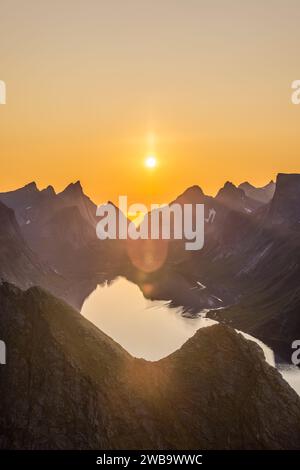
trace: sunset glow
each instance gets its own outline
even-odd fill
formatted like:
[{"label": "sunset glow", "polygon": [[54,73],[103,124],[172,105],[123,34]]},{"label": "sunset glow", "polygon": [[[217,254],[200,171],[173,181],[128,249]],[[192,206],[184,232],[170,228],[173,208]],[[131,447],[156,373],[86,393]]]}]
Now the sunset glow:
[{"label": "sunset glow", "polygon": [[[188,187],[197,184],[209,195],[215,195],[228,179],[237,185],[246,180],[257,186],[264,186],[280,172],[300,172],[299,107],[291,103],[291,81],[298,79],[299,69],[295,63],[300,38],[298,4],[294,3],[282,13],[283,7],[270,9],[268,22],[262,21],[261,2],[250,2],[246,16],[243,4],[229,2],[220,19],[212,3],[191,1],[188,8],[184,2],[149,2],[146,9],[139,0],[113,2],[90,2],[89,8],[82,2],[62,1],[59,9],[47,7],[45,2],[23,2],[2,2],[0,39],[1,49],[1,79],[6,82],[8,103],[0,108],[0,128],[1,172],[6,175],[1,184],[1,191],[8,191],[35,180],[40,189],[52,184],[56,191],[61,191],[72,181],[81,180],[87,194],[98,203],[104,200],[116,201],[120,194],[128,194],[130,200],[151,203],[151,195],[155,190],[155,202],[162,203],[172,200]],[[43,42],[36,41],[34,33],[37,24],[43,33]],[[67,27],[63,20],[72,15]],[[152,155],[160,158],[145,162]],[[155,35],[149,24],[156,26]],[[256,35],[248,34],[258,28]],[[288,28],[280,27],[282,21]]]},{"label": "sunset glow", "polygon": [[152,156],[148,156],[145,161],[145,166],[148,168],[155,168],[157,165],[157,161],[155,156],[151,155]]}]

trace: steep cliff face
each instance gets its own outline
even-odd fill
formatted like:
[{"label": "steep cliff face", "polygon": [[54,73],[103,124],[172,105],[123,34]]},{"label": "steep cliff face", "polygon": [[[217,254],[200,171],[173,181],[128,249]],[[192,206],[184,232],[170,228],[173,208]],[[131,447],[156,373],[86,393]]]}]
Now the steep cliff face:
[{"label": "steep cliff face", "polygon": [[28,246],[23,238],[15,217],[14,211],[0,202],[0,278],[17,284],[23,288],[27,288],[39,282],[41,278],[45,277],[47,268],[38,260],[36,255]]},{"label": "steep cliff face", "polygon": [[269,222],[275,225],[287,224],[291,228],[299,230],[300,216],[300,174],[277,174],[276,190],[270,206],[270,209],[268,217]]},{"label": "steep cliff face", "polygon": [[300,174],[278,174],[275,193],[271,202],[252,221],[240,242],[231,254],[229,266],[234,269],[222,271],[223,277],[222,281],[226,283],[226,277],[234,280],[235,287],[239,286],[239,297],[234,300],[228,308],[214,312],[210,312],[209,316],[223,322],[230,322],[230,325],[259,338],[276,350],[279,356],[289,362],[291,354],[291,343],[300,336],[300,319],[299,315],[300,301],[300,288],[299,284],[300,272]]},{"label": "steep cliff face", "polygon": [[267,365],[258,346],[230,329],[219,325],[200,330],[179,350],[167,358],[153,363],[133,358],[117,344],[64,303],[36,287],[23,292],[7,283],[0,286],[0,325],[1,337],[7,344],[7,364],[0,367],[0,448],[116,449],[129,448],[191,448],[256,448],[260,449],[295,448],[300,447],[300,401],[296,394],[274,369]]}]

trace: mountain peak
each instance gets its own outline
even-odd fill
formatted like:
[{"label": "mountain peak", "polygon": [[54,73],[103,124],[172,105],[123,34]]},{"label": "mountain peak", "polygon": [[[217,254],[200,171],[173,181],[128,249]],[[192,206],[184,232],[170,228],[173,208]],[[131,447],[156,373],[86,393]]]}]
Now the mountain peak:
[{"label": "mountain peak", "polygon": [[267,189],[273,186],[275,186],[275,184],[273,180],[270,180],[267,184],[261,187],[254,186],[254,185],[247,181],[244,182],[239,185],[238,187],[244,190],[248,189],[255,190],[262,190]]},{"label": "mountain peak", "polygon": [[245,193],[243,189],[239,188],[229,181],[227,181],[224,186],[220,189],[216,197],[216,198],[220,200],[234,197],[238,197],[240,199],[244,199],[245,197]]},{"label": "mountain peak", "polygon": [[185,190],[183,194],[186,195],[190,195],[194,197],[197,196],[203,196],[204,194],[202,189],[197,185],[192,185],[194,186],[189,187]]},{"label": "mountain peak", "polygon": [[[2,435],[1,448],[8,449],[21,442],[23,448],[39,448],[44,441],[52,449],[65,449],[81,447],[92,449],[134,448],[167,449],[196,448],[224,449],[297,449],[300,445],[300,401],[296,394],[275,369],[268,365],[259,346],[247,340],[233,329],[219,324],[201,329],[176,352],[154,363],[134,358],[112,339],[93,325],[78,312],[39,287],[32,287],[25,291],[3,284],[0,288],[1,313],[0,328],[15,340],[10,352],[10,360],[3,369],[4,379],[0,383]],[[23,361],[27,351],[26,346],[36,331],[43,331],[43,341],[35,341],[25,374]],[[30,432],[25,432],[30,405],[36,403],[47,403],[43,415],[48,427],[42,425],[40,406],[32,406],[30,417],[32,424]],[[36,380],[32,384],[32,377],[42,377],[47,364],[51,364],[51,380]],[[166,382],[172,373],[173,386],[166,386]],[[214,395],[214,406],[209,406],[212,390]],[[95,413],[86,413],[86,402]],[[94,419],[100,415],[103,409],[105,419]],[[105,426],[109,416],[110,427]],[[167,424],[173,422],[175,430]],[[157,396],[161,401],[157,407]],[[23,392],[29,389],[30,395]],[[57,393],[63,387],[63,393]]]},{"label": "mountain peak", "polygon": [[170,204],[176,203],[180,203],[184,204],[202,202],[202,201],[205,196],[205,195],[202,190],[198,185],[194,185],[190,187],[189,187]]},{"label": "mountain peak", "polygon": [[299,189],[300,185],[300,174],[294,173],[290,174],[284,173],[279,173],[277,176],[276,184],[279,189],[283,187],[289,187],[291,186],[296,187],[296,185]]},{"label": "mountain peak", "polygon": [[64,193],[70,193],[68,192],[77,193],[82,193],[83,191],[83,189],[80,181],[78,179],[75,183],[71,183],[61,192]]},{"label": "mountain peak", "polygon": [[49,185],[41,191],[44,193],[51,194],[51,195],[55,195],[55,191],[52,185]]},{"label": "mountain peak", "polygon": [[38,191],[38,189],[35,181],[33,181],[27,184],[22,188],[19,189],[23,189],[31,191]]}]

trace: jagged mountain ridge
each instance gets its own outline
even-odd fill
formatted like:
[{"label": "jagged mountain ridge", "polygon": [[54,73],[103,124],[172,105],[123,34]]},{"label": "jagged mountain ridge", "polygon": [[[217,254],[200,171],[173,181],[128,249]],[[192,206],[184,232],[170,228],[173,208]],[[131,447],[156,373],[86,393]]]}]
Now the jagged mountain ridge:
[{"label": "jagged mountain ridge", "polygon": [[[279,345],[284,357],[289,357],[291,337],[300,331],[297,313],[298,309],[299,247],[298,237],[299,229],[299,206],[300,192],[299,175],[286,175],[278,174],[275,195],[271,202],[258,207],[251,212],[247,211],[249,201],[242,190],[227,182],[215,198],[205,195],[197,185],[189,188],[173,202],[194,204],[203,203],[206,209],[205,246],[200,252],[186,252],[181,241],[164,242],[163,253],[164,262],[157,277],[161,284],[154,294],[159,298],[171,300],[178,304],[178,298],[186,300],[189,288],[185,286],[183,296],[177,280],[193,285],[198,280],[208,287],[205,292],[190,292],[192,309],[218,307],[212,299],[211,293],[223,300],[222,306],[231,305],[231,310],[218,311],[215,315],[222,321],[233,321],[233,325],[258,337],[273,347]],[[45,262],[68,277],[91,278],[96,282],[95,273],[106,271],[113,277],[122,273],[134,280],[139,279],[139,270],[144,267],[144,259],[149,251],[153,260],[162,248],[159,243],[147,244],[130,243],[129,255],[134,254],[131,261],[127,257],[128,247],[119,240],[100,242],[94,235],[88,220],[92,207],[86,200],[79,182],[68,186],[60,195],[54,195],[50,188],[47,192],[48,196],[36,204],[38,214],[48,198],[56,201],[50,205],[55,208],[47,214],[47,218],[39,217],[42,222],[36,225],[40,230],[34,230],[34,224],[26,224],[23,229],[38,235],[31,247],[32,251],[36,250]],[[25,194],[38,191],[35,185],[29,185]],[[13,276],[4,278],[22,285]],[[210,211],[214,211],[214,217],[209,221]],[[20,189],[16,191],[18,201]]]},{"label": "jagged mountain ridge", "polygon": [[251,184],[248,182],[240,183],[239,188],[243,189],[246,195],[252,199],[257,201],[263,204],[265,204],[269,203],[272,199],[273,198],[276,186],[273,180],[271,180],[268,184],[262,187],[256,187]]},{"label": "jagged mountain ridge", "polygon": [[49,185],[46,189],[39,190],[35,182],[30,183],[21,188],[11,191],[0,193],[0,199],[6,206],[11,208],[15,211],[16,217],[20,226],[27,225],[30,223],[36,223],[37,221],[46,220],[53,216],[56,211],[66,207],[77,206],[83,218],[92,223],[95,223],[96,210],[96,206],[84,193],[80,181],[68,185],[64,190],[56,194],[53,187]]},{"label": "jagged mountain ridge", "polygon": [[55,271],[65,276],[79,278],[93,276],[98,269],[97,264],[101,265],[100,260],[104,261],[105,256],[103,250],[99,245],[96,233],[96,206],[84,193],[81,185],[79,181],[69,184],[62,192],[56,194],[51,186],[40,192],[34,182],[15,191],[0,194],[0,200],[4,201],[9,207],[13,208],[17,216],[23,236],[29,246],[43,262],[47,264]]}]

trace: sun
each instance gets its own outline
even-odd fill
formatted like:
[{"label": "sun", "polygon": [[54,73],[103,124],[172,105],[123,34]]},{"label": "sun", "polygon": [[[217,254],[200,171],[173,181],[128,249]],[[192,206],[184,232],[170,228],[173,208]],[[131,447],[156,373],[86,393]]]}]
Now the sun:
[{"label": "sun", "polygon": [[150,155],[146,158],[145,162],[145,166],[148,168],[155,168],[157,164],[157,160],[155,156],[154,155]]}]

